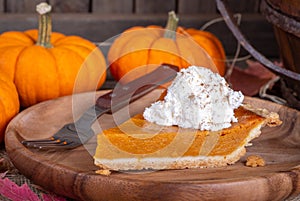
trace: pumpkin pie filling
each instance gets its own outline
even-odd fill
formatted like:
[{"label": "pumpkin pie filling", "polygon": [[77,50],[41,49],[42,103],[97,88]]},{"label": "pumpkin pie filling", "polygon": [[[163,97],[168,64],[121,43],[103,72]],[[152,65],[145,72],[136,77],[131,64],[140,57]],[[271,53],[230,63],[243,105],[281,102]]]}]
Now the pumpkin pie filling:
[{"label": "pumpkin pie filling", "polygon": [[[160,126],[145,120],[141,114],[135,116],[125,122],[119,126],[105,130],[98,137],[97,142],[98,144],[95,156],[95,164],[104,169],[117,170],[142,169],[161,169],[160,166],[164,169],[180,169],[190,167],[217,167],[235,163],[241,156],[245,154],[245,148],[252,139],[259,136],[261,127],[267,125],[272,126],[281,124],[277,114],[273,113],[268,113],[263,115],[259,112],[249,110],[242,106],[234,111],[239,122],[233,123],[231,127],[223,129],[219,131],[202,131],[195,129],[191,129],[181,128],[177,126]],[[156,160],[158,164],[168,160],[170,164],[155,165]],[[179,162],[183,160],[187,160],[182,163]],[[193,161],[191,165],[189,161]]]}]

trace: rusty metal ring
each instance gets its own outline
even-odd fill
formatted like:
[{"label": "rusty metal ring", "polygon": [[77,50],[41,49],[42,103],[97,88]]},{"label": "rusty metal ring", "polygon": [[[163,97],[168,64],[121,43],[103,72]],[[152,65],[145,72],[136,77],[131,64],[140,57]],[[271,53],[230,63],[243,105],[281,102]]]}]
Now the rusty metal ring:
[{"label": "rusty metal ring", "polygon": [[225,22],[235,37],[245,49],[246,50],[258,61],[264,65],[270,70],[275,73],[280,75],[286,78],[289,78],[294,80],[298,82],[300,81],[300,74],[280,67],[276,65],[264,56],[259,52],[250,44],[242,33],[237,25],[234,21],[232,15],[226,7],[224,0],[216,0],[217,7],[221,14],[224,19]]}]

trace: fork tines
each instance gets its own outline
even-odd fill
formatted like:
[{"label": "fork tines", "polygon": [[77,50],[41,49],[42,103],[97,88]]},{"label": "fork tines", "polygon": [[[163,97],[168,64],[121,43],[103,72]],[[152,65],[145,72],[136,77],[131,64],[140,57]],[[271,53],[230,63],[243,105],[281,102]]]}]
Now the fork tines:
[{"label": "fork tines", "polygon": [[69,143],[66,141],[61,141],[60,139],[56,139],[53,137],[52,137],[48,139],[36,140],[26,140],[22,141],[22,144],[30,148],[47,149],[58,149],[63,147],[63,149],[72,148],[74,147],[73,143]]}]

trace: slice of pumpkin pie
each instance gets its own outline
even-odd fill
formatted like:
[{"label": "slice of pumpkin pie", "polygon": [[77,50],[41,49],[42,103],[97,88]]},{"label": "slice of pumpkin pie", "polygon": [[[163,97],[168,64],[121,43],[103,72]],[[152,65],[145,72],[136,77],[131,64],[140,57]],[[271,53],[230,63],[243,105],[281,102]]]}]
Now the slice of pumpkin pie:
[{"label": "slice of pumpkin pie", "polygon": [[97,147],[94,159],[95,164],[102,169],[117,170],[167,169],[199,168],[200,167],[218,167],[233,164],[241,158],[246,152],[245,147],[249,145],[251,140],[259,136],[261,132],[261,128],[265,126],[276,126],[281,123],[278,114],[263,109],[259,109],[243,104],[244,94],[232,90],[221,76],[205,68],[193,66],[186,69],[181,70],[169,88],[163,100],[158,101],[154,103],[149,107],[145,109],[144,113],[134,116],[119,126],[105,130],[97,136]]}]

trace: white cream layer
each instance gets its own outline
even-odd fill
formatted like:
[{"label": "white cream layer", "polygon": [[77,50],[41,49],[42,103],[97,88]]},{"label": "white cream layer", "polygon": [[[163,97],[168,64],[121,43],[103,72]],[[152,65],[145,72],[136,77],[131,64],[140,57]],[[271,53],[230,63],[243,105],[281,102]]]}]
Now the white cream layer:
[{"label": "white cream layer", "polygon": [[210,70],[206,68],[194,66],[190,66],[189,68],[180,70],[170,87],[168,88],[167,93],[163,101],[158,101],[152,104],[150,107],[146,108],[143,115],[145,119],[151,122],[167,126],[177,125],[184,128],[193,128],[203,130],[215,131],[230,127],[232,122],[236,122],[237,120],[234,115],[234,110],[242,104],[244,97],[242,93],[232,90],[227,83],[224,78],[217,73],[214,73]]}]

